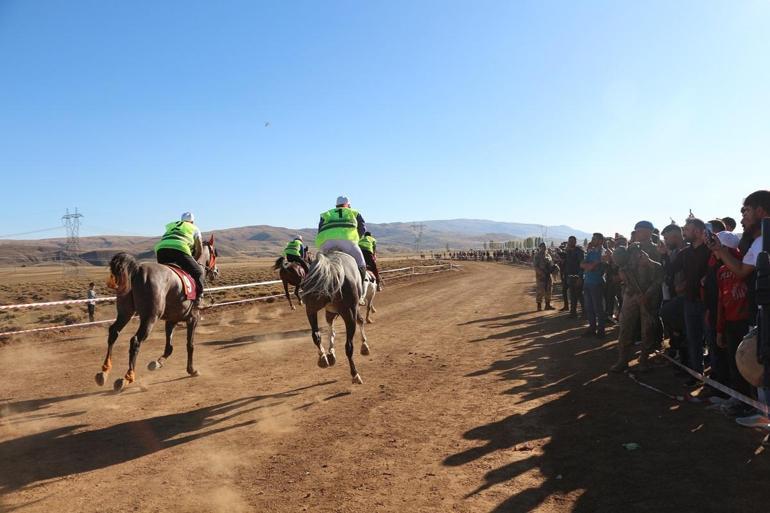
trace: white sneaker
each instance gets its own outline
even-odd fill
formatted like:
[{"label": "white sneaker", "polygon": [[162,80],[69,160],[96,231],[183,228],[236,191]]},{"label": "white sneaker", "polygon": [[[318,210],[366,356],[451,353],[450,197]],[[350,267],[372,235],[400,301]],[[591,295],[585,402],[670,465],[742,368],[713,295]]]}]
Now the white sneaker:
[{"label": "white sneaker", "polygon": [[757,427],[761,428],[770,429],[770,419],[760,414],[756,414],[743,417],[738,417],[734,420],[740,425],[746,427]]}]

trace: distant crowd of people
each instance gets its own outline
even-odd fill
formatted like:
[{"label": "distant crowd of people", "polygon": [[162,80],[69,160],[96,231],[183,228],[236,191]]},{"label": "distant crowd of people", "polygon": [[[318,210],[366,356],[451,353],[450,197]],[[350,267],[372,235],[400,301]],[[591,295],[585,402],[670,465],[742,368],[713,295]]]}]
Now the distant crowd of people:
[{"label": "distant crowd of people", "polygon": [[[682,225],[672,222],[659,230],[649,221],[639,221],[627,238],[617,233],[611,238],[595,232],[586,248],[579,246],[574,236],[557,247],[549,248],[543,243],[532,259],[537,281],[537,310],[542,309],[542,300],[550,310],[553,278],[559,276],[562,284],[562,308],[570,317],[578,318],[578,307],[587,327],[582,336],[605,338],[607,326],[618,323],[618,359],[610,371],[622,372],[628,369],[635,341],[642,341],[636,372],[650,371],[649,356],[668,338],[667,355],[701,375],[706,367],[710,378],[748,396],[754,396],[767,405],[770,389],[754,387],[743,378],[736,364],[736,350],[756,322],[758,310],[755,291],[757,257],[761,250],[761,219],[770,216],[770,191],[760,190],[747,196],[740,210],[743,234],[734,233],[737,222],[730,216],[701,219],[690,213]],[[727,397],[714,388],[704,387],[699,396],[713,396],[722,409],[744,425],[770,427],[770,420],[739,400]],[[689,386],[696,386],[700,381],[683,372]]]}]

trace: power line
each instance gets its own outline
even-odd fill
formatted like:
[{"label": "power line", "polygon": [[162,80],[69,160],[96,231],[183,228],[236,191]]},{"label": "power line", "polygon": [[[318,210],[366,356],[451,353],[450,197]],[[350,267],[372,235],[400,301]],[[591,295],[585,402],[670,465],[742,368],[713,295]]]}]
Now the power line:
[{"label": "power line", "polygon": [[0,239],[9,238],[27,235],[46,232],[51,231],[57,230],[61,230],[63,226],[52,227],[48,228],[29,231],[3,235],[0,235]]}]

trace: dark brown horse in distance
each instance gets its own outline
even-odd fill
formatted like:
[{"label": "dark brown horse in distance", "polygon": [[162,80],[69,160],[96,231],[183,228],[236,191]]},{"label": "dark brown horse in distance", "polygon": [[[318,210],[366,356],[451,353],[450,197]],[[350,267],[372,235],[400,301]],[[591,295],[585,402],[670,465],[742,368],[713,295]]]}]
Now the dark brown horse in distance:
[{"label": "dark brown horse in distance", "polygon": [[299,263],[287,261],[283,255],[274,261],[273,270],[279,270],[279,277],[282,282],[286,297],[292,310],[296,309],[292,302],[288,289],[288,284],[295,287],[294,293],[298,300],[300,305],[304,305],[299,293],[300,286],[306,275],[304,268]]},{"label": "dark brown horse in distance", "polygon": [[[100,387],[104,384],[112,367],[112,348],[121,331],[135,313],[139,316],[139,328],[130,341],[129,354],[129,368],[124,377],[114,381],[114,391],[120,391],[135,380],[136,359],[142,342],[147,339],[155,323],[160,319],[165,320],[166,343],[163,355],[149,364],[148,369],[153,370],[160,367],[173,351],[172,334],[177,323],[185,321],[187,328],[187,373],[192,376],[199,375],[193,366],[194,332],[200,317],[199,311],[193,308],[191,300],[186,299],[183,285],[179,276],[166,265],[155,263],[140,263],[132,256],[126,253],[118,253],[111,259],[109,285],[117,291],[117,318],[109,328],[107,353],[101,371],[95,375],[96,382]],[[205,269],[207,279],[214,279],[218,274],[216,263],[216,254],[213,236],[205,243],[198,261]]]}]

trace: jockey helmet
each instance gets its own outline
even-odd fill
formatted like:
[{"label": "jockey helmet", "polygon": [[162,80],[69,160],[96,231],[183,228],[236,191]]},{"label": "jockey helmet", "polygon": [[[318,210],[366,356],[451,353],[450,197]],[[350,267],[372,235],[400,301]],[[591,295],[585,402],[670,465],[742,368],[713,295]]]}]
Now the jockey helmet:
[{"label": "jockey helmet", "polygon": [[345,196],[339,196],[336,202],[336,206],[344,206],[349,205],[349,199]]},{"label": "jockey helmet", "polygon": [[185,221],[189,222],[194,223],[194,216],[192,212],[184,212],[181,216],[181,221]]}]

